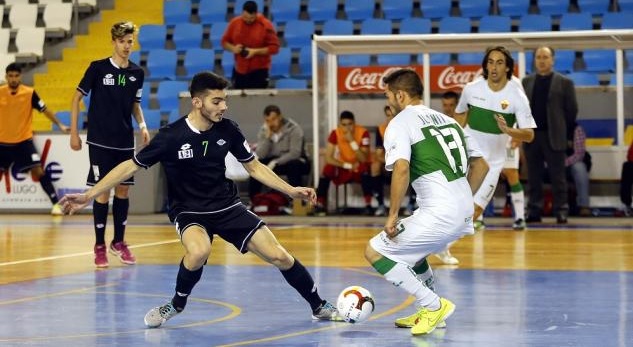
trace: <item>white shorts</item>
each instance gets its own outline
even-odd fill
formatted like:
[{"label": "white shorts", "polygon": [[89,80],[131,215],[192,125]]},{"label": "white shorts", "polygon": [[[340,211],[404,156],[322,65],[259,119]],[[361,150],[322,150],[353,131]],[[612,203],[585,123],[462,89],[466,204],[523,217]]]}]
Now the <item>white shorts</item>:
[{"label": "white shorts", "polygon": [[519,148],[517,147],[513,149],[508,147],[507,149],[506,147],[506,155],[505,162],[503,168],[504,169],[518,169],[519,167]]},{"label": "white shorts", "polygon": [[446,248],[448,244],[466,235],[470,235],[474,233],[472,220],[473,206],[465,206],[456,213],[454,208],[452,217],[441,219],[436,214],[419,209],[411,216],[398,221],[397,229],[404,228],[402,232],[390,240],[384,230],[373,237],[370,241],[372,248],[382,255],[394,261],[406,264],[412,267],[419,261],[431,254],[436,253]]},{"label": "white shorts", "polygon": [[480,207],[485,208],[493,197],[499,178],[501,172],[503,167],[503,163],[495,165],[490,163],[489,170],[482,183],[480,187],[473,197],[474,203]]}]

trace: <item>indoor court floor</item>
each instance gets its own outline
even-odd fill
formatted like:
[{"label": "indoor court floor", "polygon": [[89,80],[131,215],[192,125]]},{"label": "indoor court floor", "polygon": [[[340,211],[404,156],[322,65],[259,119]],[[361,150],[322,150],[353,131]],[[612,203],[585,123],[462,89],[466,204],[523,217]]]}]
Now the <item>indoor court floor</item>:
[{"label": "indoor court floor", "polygon": [[[183,251],[173,227],[164,215],[130,216],[126,238],[139,263],[128,267],[110,255],[110,267],[101,271],[94,268],[92,249],[94,238],[91,216],[0,215],[0,346],[393,346],[633,346],[633,218],[571,218],[569,225],[557,226],[551,218],[523,232],[511,231],[509,219],[489,218],[487,230],[461,240],[451,249],[461,262],[460,266],[443,266],[432,256],[431,263],[435,271],[438,294],[452,300],[458,306],[445,327],[425,336],[411,336],[409,330],[396,328],[393,323],[396,318],[413,313],[413,299],[378,275],[364,260],[363,253],[367,240],[381,229],[383,219],[378,217],[335,216],[321,217],[264,217],[282,244],[309,269],[323,298],[334,301],[341,290],[350,285],[361,285],[373,293],[377,305],[369,321],[357,324],[312,321],[308,305],[284,280],[279,271],[250,254],[243,255],[217,237],[202,279],[194,289],[186,310],[157,329],[146,329],[142,318],[150,308],[163,304],[173,295],[176,274]],[[111,238],[112,231],[109,225],[105,239]]]}]

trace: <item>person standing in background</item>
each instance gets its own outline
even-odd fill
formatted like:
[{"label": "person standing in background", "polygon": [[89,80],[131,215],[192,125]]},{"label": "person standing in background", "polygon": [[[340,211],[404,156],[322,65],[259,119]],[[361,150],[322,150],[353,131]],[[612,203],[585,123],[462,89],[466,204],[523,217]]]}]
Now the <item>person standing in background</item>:
[{"label": "person standing in background", "polygon": [[34,89],[21,83],[21,69],[16,63],[11,63],[5,68],[7,84],[0,86],[0,174],[9,170],[13,163],[14,171],[20,172],[31,171],[34,181],[38,181],[53,205],[51,211],[51,215],[63,215],[58,202],[58,197],[50,177],[45,174],[41,165],[40,157],[34,145],[32,124],[33,118],[32,110],[36,109],[47,117],[50,121],[54,123],[64,132],[68,132],[68,127],[61,122],[39,97]]},{"label": "person standing in background", "polygon": [[572,180],[576,190],[576,202],[577,214],[582,217],[589,217],[592,215],[589,203],[589,184],[590,158],[589,154],[586,150],[586,135],[584,130],[580,124],[575,123],[573,142],[566,152],[567,156],[565,160],[565,165],[567,169],[567,176]]},{"label": "person standing in background", "polygon": [[234,53],[235,59],[235,66],[233,72],[233,89],[262,89],[268,87],[269,73],[271,66],[271,56],[278,53],[280,45],[278,37],[273,25],[268,19],[258,12],[257,3],[253,1],[246,1],[243,6],[241,15],[234,18],[230,21],[222,38],[221,43],[224,49]]},{"label": "person standing in background", "polygon": [[536,72],[524,78],[522,83],[527,96],[530,101],[530,105],[537,128],[534,133],[534,140],[524,146],[528,168],[529,193],[527,223],[541,222],[541,215],[543,208],[543,183],[544,165],[547,164],[553,195],[553,212],[559,225],[567,223],[568,210],[567,195],[567,184],[565,170],[565,161],[568,144],[572,139],[578,108],[573,81],[559,73],[553,70],[555,53],[551,47],[542,46],[537,48],[534,54]]},{"label": "person standing in background", "polygon": [[633,142],[628,149],[627,160],[623,163],[622,168],[620,186],[620,198],[622,205],[621,210],[616,212],[617,214],[625,216],[633,216],[632,203],[633,170]]},{"label": "person standing in background", "polygon": [[[113,52],[111,57],[91,62],[77,88],[72,100],[71,115],[70,147],[76,151],[81,150],[82,144],[78,132],[79,103],[82,98],[90,93],[90,105],[88,111],[87,143],[89,147],[90,167],[86,185],[93,186],[118,164],[132,158],[135,150],[135,141],[131,118],[134,117],[140,128],[144,145],[148,144],[150,137],[140,105],[144,80],[144,70],[128,59],[134,45],[137,28],[132,22],[120,22],[114,24],[111,29]],[[114,225],[114,236],[109,247],[110,252],[118,257],[122,263],[130,265],[136,263],[136,259],[129,249],[124,239],[129,207],[129,186],[134,184],[134,177],[129,177],[115,187],[112,210]],[[109,206],[110,190],[97,195],[93,202],[93,212],[96,242],[94,247],[95,265],[100,268],[109,266],[105,238],[105,232]]]}]

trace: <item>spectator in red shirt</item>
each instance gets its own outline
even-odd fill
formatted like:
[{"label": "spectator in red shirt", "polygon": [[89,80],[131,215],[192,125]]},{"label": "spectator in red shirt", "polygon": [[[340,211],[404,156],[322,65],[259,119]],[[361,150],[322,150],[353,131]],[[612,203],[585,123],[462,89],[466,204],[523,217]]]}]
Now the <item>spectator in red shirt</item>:
[{"label": "spectator in red shirt", "polygon": [[235,57],[235,66],[233,72],[233,88],[238,89],[260,89],[268,87],[269,72],[271,65],[271,55],[278,54],[280,43],[272,23],[261,14],[257,12],[257,4],[253,1],[246,1],[243,6],[243,11],[241,15],[231,20],[221,40],[223,48],[234,53]]},{"label": "spectator in red shirt", "polygon": [[620,190],[620,196],[623,207],[622,211],[624,215],[629,216],[633,216],[632,205],[632,197],[633,175],[633,143],[629,146],[627,157],[627,161],[623,163],[621,175]]}]

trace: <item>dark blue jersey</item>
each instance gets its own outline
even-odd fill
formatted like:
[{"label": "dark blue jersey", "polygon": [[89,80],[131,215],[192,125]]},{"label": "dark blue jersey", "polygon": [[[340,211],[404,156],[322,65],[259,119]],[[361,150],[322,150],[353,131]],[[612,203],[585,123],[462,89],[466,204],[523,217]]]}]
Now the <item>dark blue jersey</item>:
[{"label": "dark blue jersey", "polygon": [[124,68],[117,67],[111,57],[91,62],[77,89],[84,95],[90,94],[90,104],[88,112],[88,122],[87,143],[111,149],[124,150],[134,149],[134,137],[132,123],[132,112],[134,103],[141,100],[144,72],[139,66],[130,61],[128,67]]},{"label": "dark blue jersey", "polygon": [[234,121],[226,119],[214,124],[209,130],[201,132],[191,126],[187,117],[184,117],[160,129],[148,145],[135,155],[134,162],[141,167],[147,168],[158,162],[162,163],[167,177],[169,218],[173,222],[177,215],[183,212],[208,212],[219,211],[239,202],[238,190],[234,182],[225,177],[225,158],[228,152],[232,153],[239,162],[248,162],[254,159],[254,155],[238,126]]}]

